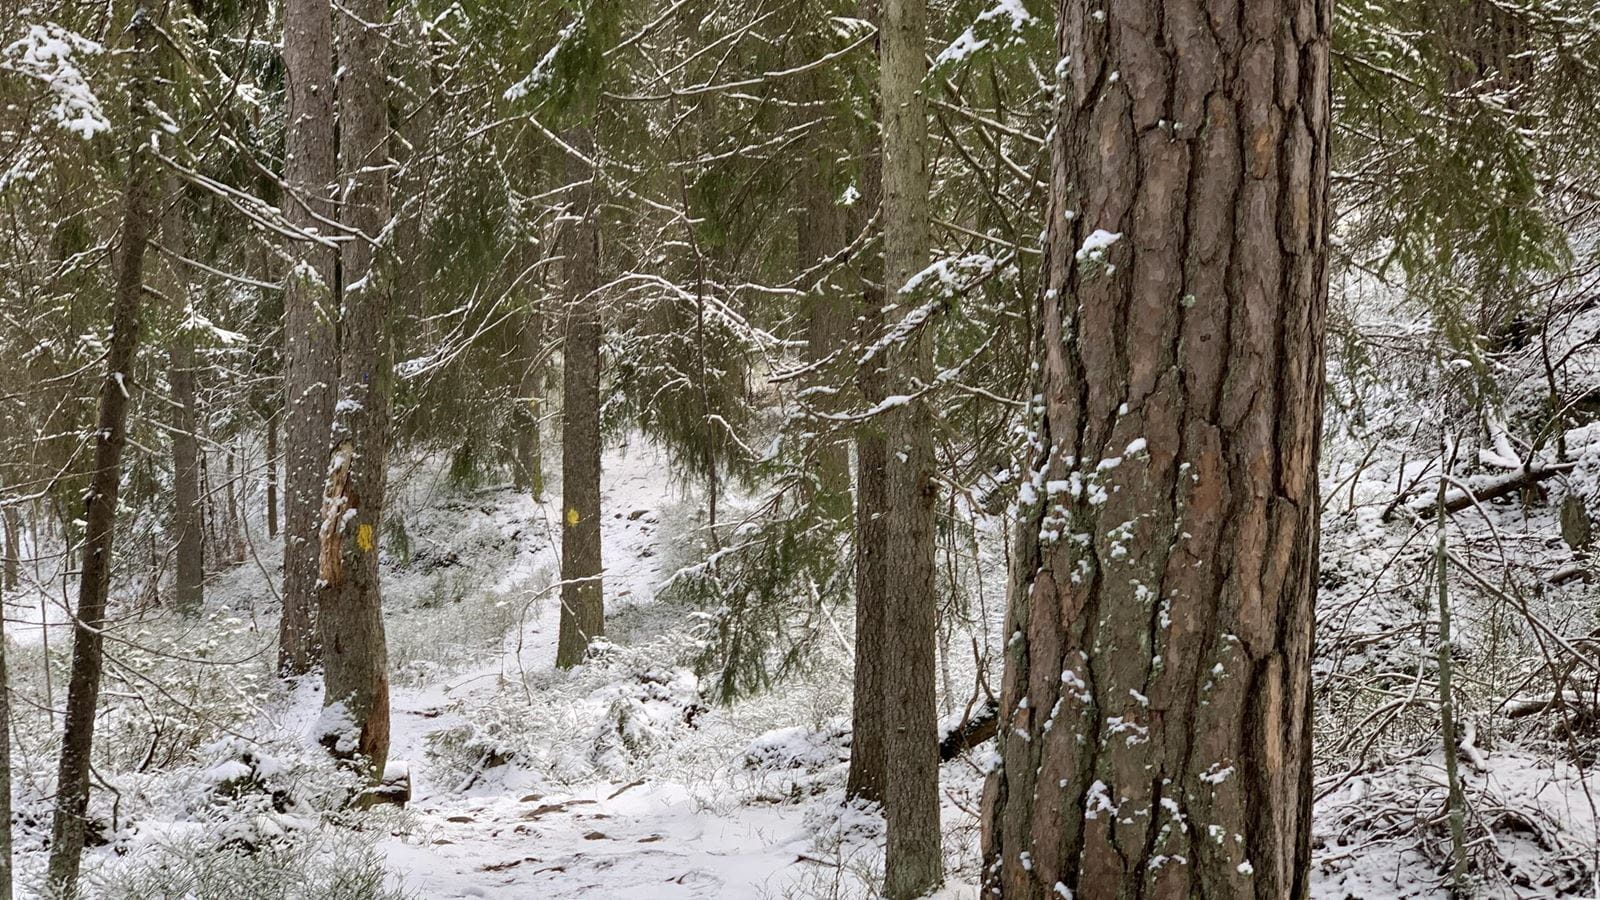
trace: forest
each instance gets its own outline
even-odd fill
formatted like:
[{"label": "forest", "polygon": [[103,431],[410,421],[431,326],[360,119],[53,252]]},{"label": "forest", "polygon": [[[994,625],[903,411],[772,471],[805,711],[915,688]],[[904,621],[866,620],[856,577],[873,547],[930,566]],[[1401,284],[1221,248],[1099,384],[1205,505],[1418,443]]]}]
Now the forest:
[{"label": "forest", "polygon": [[0,0],[0,900],[688,900],[1419,900],[1600,898],[1600,2],[1576,0]]}]

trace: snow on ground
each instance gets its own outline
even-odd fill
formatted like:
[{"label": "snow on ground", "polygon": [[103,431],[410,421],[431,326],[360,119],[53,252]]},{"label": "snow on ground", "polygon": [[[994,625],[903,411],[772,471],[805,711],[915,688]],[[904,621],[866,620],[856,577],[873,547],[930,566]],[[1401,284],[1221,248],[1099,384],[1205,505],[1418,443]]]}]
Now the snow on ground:
[{"label": "snow on ground", "polygon": [[[427,460],[397,478],[392,511],[401,528],[385,544],[386,613],[393,678],[393,767],[409,771],[413,796],[407,810],[352,822],[337,818],[338,779],[308,738],[322,707],[317,678],[282,690],[259,654],[275,630],[270,609],[280,549],[270,544],[211,584],[209,616],[200,627],[132,614],[116,631],[122,668],[163,669],[161,692],[182,694],[153,712],[114,690],[102,734],[118,795],[96,795],[109,842],[88,856],[96,896],[167,896],[127,885],[181,885],[193,897],[244,897],[233,884],[198,884],[236,866],[241,880],[311,870],[313,849],[324,873],[367,859],[378,882],[416,898],[869,898],[882,866],[882,818],[842,802],[848,749],[850,663],[847,637],[820,642],[815,665],[764,694],[729,705],[713,704],[691,667],[698,639],[696,610],[655,596],[674,570],[702,556],[700,503],[676,489],[662,453],[637,437],[605,454],[603,489],[608,643],[586,664],[566,673],[553,669],[558,617],[558,485],[540,505],[506,487],[451,487]],[[1424,464],[1381,455],[1370,461],[1330,453],[1317,662],[1317,770],[1312,895],[1318,900],[1444,898],[1443,770],[1431,697],[1428,584],[1432,526],[1382,521],[1397,482],[1428,479]],[[1479,731],[1463,767],[1482,898],[1599,897],[1600,777],[1591,771],[1590,722],[1506,717],[1494,703],[1521,688],[1527,667],[1478,668],[1476,646],[1528,640],[1526,626],[1502,598],[1462,591],[1457,597],[1464,719]],[[1512,497],[1452,523],[1452,545],[1481,559],[1489,546],[1510,545],[1520,565],[1543,572],[1570,564],[1571,552],[1550,540],[1560,490],[1591,490],[1597,478],[1583,471],[1531,510]],[[948,883],[941,900],[975,900],[982,748],[941,770]],[[947,638],[941,714],[958,720],[977,667],[966,647],[1001,634],[1003,554],[998,533],[980,538],[986,572],[971,619]],[[30,879],[41,870],[52,750],[48,731],[22,728],[21,871]],[[7,608],[15,647],[39,653],[47,616],[53,656],[64,648],[59,577],[45,573]],[[1577,582],[1531,594],[1527,603],[1569,635],[1589,630],[1591,590]],[[168,628],[186,655],[240,661],[220,668],[138,653]],[[1600,429],[1568,434],[1574,448],[1600,441]],[[247,848],[217,863],[218,840]],[[166,871],[199,858],[193,874]]]},{"label": "snow on ground", "polygon": [[[424,898],[729,898],[870,896],[865,884],[881,866],[881,819],[842,805],[848,717],[838,686],[849,683],[842,659],[769,695],[726,708],[707,701],[686,662],[694,641],[690,611],[655,601],[674,563],[696,558],[700,508],[673,488],[664,455],[638,438],[606,453],[603,471],[603,537],[608,633],[616,645],[569,674],[553,670],[559,607],[557,540],[559,486],[540,505],[505,488],[450,490],[419,473],[401,484],[394,507],[409,535],[411,560],[385,567],[385,592],[394,683],[392,759],[411,773],[413,798],[406,816],[379,845],[393,885]],[[321,705],[314,677],[263,712],[258,731],[277,735],[309,735]],[[945,810],[953,859],[971,866],[972,817],[951,802]],[[975,810],[981,782],[973,765],[948,766],[950,799]],[[217,593],[241,605],[260,574],[237,570]],[[975,889],[957,879],[942,898],[975,897]],[[812,748],[806,755],[784,751],[795,743]]]}]

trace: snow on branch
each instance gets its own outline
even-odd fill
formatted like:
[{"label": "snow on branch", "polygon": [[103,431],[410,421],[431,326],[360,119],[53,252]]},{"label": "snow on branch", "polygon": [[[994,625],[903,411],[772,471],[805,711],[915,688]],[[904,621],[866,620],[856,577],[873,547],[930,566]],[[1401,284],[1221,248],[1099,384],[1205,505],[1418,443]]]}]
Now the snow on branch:
[{"label": "snow on branch", "polygon": [[55,99],[50,111],[61,128],[87,139],[110,129],[110,123],[103,111],[100,103],[77,64],[75,57],[98,55],[104,51],[100,44],[53,23],[30,25],[24,37],[6,46],[0,54],[0,70],[13,72],[43,83],[48,86]]}]

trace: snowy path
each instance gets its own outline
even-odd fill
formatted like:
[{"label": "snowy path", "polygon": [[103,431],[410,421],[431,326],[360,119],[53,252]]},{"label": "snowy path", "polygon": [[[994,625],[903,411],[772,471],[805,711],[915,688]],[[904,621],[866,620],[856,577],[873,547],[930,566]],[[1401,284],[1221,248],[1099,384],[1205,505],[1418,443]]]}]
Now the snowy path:
[{"label": "snowy path", "polygon": [[[784,896],[785,870],[794,871],[808,842],[797,807],[723,804],[715,810],[686,786],[668,781],[587,784],[572,793],[543,795],[514,771],[462,794],[453,786],[428,784],[418,769],[428,734],[461,720],[440,710],[451,702],[485,698],[504,688],[500,674],[549,672],[553,664],[559,610],[557,591],[540,596],[523,630],[520,653],[512,640],[504,657],[438,684],[394,693],[394,758],[412,760],[417,777],[411,810],[421,821],[413,832],[382,843],[391,869],[408,889],[429,900],[475,897],[515,900],[522,898],[751,898]],[[642,441],[607,453],[603,483],[603,536],[608,617],[624,607],[650,603],[661,579],[658,529],[664,510],[677,503],[665,474],[666,460]],[[542,567],[557,572],[554,547],[544,544],[521,554],[503,585]],[[558,522],[558,495],[536,517],[544,523]]]},{"label": "snowy path", "polygon": [[574,796],[499,796],[422,803],[417,810],[430,826],[418,842],[388,842],[389,865],[405,876],[405,886],[428,898],[482,897],[506,900],[579,897],[632,898],[753,898],[766,891],[781,897],[782,886],[767,884],[799,859],[807,843],[790,809],[740,810],[738,816],[722,817],[701,808],[682,786],[659,783],[625,785],[599,784]]}]

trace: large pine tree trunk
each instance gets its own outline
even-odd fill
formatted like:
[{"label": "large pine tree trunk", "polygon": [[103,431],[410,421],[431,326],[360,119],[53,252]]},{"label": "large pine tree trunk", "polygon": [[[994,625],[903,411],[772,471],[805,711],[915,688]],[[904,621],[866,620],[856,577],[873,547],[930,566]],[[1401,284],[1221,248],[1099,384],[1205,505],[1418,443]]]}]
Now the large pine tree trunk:
[{"label": "large pine tree trunk", "polygon": [[1315,577],[1326,267],[1330,4],[1325,0],[1252,0],[1248,3],[1061,0],[1059,42],[1063,79],[1054,129],[1045,292],[1034,353],[1041,379],[1032,464],[1011,591],[1001,733],[1002,766],[991,778],[985,801],[986,887],[1008,900],[1162,898],[1293,900],[1307,896],[1310,795],[1310,658]]},{"label": "large pine tree trunk", "polygon": [[[935,590],[932,419],[926,400],[916,400],[893,408],[884,416],[886,511],[889,531],[885,591],[886,664],[884,668],[886,773],[883,796],[887,831],[885,895],[892,900],[922,896],[942,881],[935,681],[937,603]],[[927,264],[929,177],[926,160],[927,121],[924,96],[926,16],[924,0],[885,0],[880,54],[883,116],[883,197],[885,284],[891,316],[902,321],[922,298],[904,287]],[[920,327],[890,352],[893,392],[908,397],[933,381],[931,326]]]},{"label": "large pine tree trunk", "polygon": [[[286,275],[284,309],[284,557],[283,610],[279,632],[279,670],[291,676],[308,672],[321,657],[316,621],[319,519],[337,377],[337,299],[334,292],[336,252],[325,244],[301,240],[291,248],[299,263]],[[334,98],[331,6],[327,0],[285,0],[283,54],[286,73],[285,216],[296,228],[328,234],[335,211],[331,187],[335,179]]]},{"label": "large pine tree trunk", "polygon": [[321,628],[325,686],[322,742],[338,757],[352,759],[380,779],[387,759],[390,733],[386,643],[382,615],[378,542],[384,506],[393,368],[390,321],[390,287],[382,257],[390,221],[389,175],[389,129],[383,24],[389,20],[386,0],[347,0],[338,24],[341,80],[339,86],[341,221],[358,236],[341,248],[343,312],[339,399],[334,413],[321,516],[318,621]]},{"label": "large pine tree trunk", "polygon": [[[886,644],[885,592],[889,524],[884,514],[886,502],[885,463],[887,452],[880,421],[868,419],[856,429],[855,566],[855,665],[853,679],[852,746],[847,779],[847,796],[872,802],[882,802],[885,778],[884,733],[886,721],[884,679]],[[857,340],[868,347],[877,339],[883,323],[883,259],[880,246],[873,244],[854,265],[859,306]],[[853,229],[858,235],[878,214],[882,191],[881,142],[874,140],[861,149],[860,195],[851,217]],[[883,358],[879,356],[857,370],[857,384],[868,406],[878,403],[887,395]],[[859,13],[866,21],[878,22],[878,0],[861,0]]]},{"label": "large pine tree trunk", "polygon": [[[563,350],[563,378],[561,611],[556,665],[565,669],[583,661],[591,641],[604,633],[600,512],[601,446],[600,415],[600,321],[596,291],[599,285],[599,227],[593,180],[597,175],[585,164],[574,159],[568,175],[576,185],[568,215],[572,217],[563,237],[565,312],[565,336]],[[570,134],[570,143],[582,153],[593,155],[593,137],[581,130]]]},{"label": "large pine tree trunk", "polygon": [[[172,452],[174,474],[172,518],[175,562],[174,608],[186,615],[198,615],[204,603],[204,557],[199,476],[198,419],[196,393],[196,352],[194,331],[187,326],[191,302],[186,279],[176,260],[169,257],[165,269],[164,287],[175,307],[177,326],[169,347],[169,378],[174,409]],[[165,206],[161,219],[161,241],[170,254],[187,255],[186,209],[180,179],[170,172],[164,179]]]},{"label": "large pine tree trunk", "polygon": [[54,897],[75,899],[86,830],[95,721],[103,669],[103,635],[113,558],[114,527],[136,353],[139,341],[146,248],[156,225],[157,162],[145,143],[153,139],[153,91],[159,42],[157,14],[147,0],[136,5],[130,26],[135,73],[129,88],[130,118],[127,171],[122,226],[113,262],[112,333],[100,390],[93,473],[85,500],[85,527],[69,686],[59,763],[48,875]]}]

